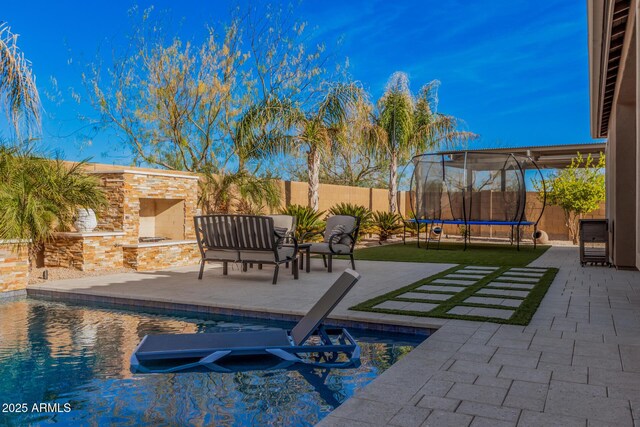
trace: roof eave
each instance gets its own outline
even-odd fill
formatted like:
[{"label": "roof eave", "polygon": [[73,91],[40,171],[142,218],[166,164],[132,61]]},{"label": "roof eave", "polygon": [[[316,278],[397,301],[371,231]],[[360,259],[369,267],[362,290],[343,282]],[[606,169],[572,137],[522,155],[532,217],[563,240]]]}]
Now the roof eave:
[{"label": "roof eave", "polygon": [[604,71],[603,53],[604,14],[609,1],[597,0],[587,0],[588,34],[589,65],[590,69],[589,77],[590,83],[590,96],[591,134],[593,138],[602,138],[607,136],[602,133],[601,118],[602,120],[602,91],[603,83],[602,81],[606,74]]}]

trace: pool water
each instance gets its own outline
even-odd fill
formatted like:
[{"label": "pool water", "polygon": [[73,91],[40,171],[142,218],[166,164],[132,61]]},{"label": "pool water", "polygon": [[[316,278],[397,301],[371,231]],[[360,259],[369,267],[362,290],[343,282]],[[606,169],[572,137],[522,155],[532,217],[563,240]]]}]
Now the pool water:
[{"label": "pool water", "polygon": [[383,334],[350,330],[361,346],[361,365],[357,368],[329,370],[302,368],[228,373],[132,374],[129,369],[129,357],[143,336],[152,333],[211,332],[292,327],[287,323],[241,318],[208,316],[196,317],[78,305],[24,298],[0,303],[0,425],[39,425],[186,426],[237,426],[260,425],[302,426],[315,424],[337,406],[413,349],[424,337]]}]

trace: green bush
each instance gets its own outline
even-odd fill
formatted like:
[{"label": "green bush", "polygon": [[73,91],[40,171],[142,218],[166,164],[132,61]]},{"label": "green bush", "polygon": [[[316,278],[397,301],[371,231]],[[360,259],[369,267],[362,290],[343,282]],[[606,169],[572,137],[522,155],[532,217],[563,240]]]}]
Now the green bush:
[{"label": "green bush", "polygon": [[88,208],[99,210],[107,205],[106,197],[100,187],[100,181],[94,176],[84,172],[85,161],[73,164],[64,162],[59,159],[48,159],[29,152],[21,152],[16,149],[0,146],[0,240],[18,239],[30,242],[29,246],[32,253],[52,237],[54,232],[69,229],[73,223],[78,208]]},{"label": "green bush", "polygon": [[300,242],[306,234],[321,232],[325,227],[325,222],[321,219],[325,213],[324,211],[316,212],[310,207],[299,205],[291,205],[280,210],[280,214],[295,216],[297,223],[295,236]]},{"label": "green bush", "polygon": [[380,211],[376,211],[372,216],[373,224],[373,230],[379,237],[379,242],[385,241],[390,237],[401,232],[403,229],[402,217],[400,215],[393,213]]},{"label": "green bush", "polygon": [[358,241],[363,234],[373,232],[372,225],[373,227],[373,212],[364,206],[350,203],[339,203],[330,208],[328,212],[331,215],[349,215],[360,219],[360,228]]}]

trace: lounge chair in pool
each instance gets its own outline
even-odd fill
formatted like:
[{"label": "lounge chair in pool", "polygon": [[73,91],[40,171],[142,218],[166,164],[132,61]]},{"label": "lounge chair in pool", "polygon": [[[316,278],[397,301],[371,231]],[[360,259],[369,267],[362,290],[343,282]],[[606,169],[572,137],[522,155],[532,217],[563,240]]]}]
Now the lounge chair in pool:
[{"label": "lounge chair in pool", "polygon": [[323,326],[324,320],[357,282],[361,276],[357,272],[347,269],[335,282],[302,319],[289,331],[282,329],[215,333],[169,334],[148,335],[144,337],[131,356],[131,372],[150,373],[166,373],[204,368],[220,372],[230,372],[220,363],[243,356],[264,357],[274,357],[280,361],[278,367],[298,363],[327,367],[342,367],[357,363],[360,355],[360,348],[345,328],[328,329]]}]

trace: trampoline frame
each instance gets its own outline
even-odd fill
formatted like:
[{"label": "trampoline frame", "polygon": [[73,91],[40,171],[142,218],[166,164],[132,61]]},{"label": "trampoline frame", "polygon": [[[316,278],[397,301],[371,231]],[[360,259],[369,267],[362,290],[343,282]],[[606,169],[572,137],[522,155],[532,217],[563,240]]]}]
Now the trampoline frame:
[{"label": "trampoline frame", "polygon": [[[509,159],[513,159],[518,168],[519,175],[523,184],[522,195],[522,209],[518,208],[519,215],[516,221],[476,220],[472,220],[467,217],[466,199],[467,185],[462,187],[462,207],[463,219],[442,219],[442,208],[438,209],[440,218],[422,219],[417,218],[412,199],[410,197],[411,211],[414,218],[404,219],[403,238],[403,243],[406,244],[406,237],[407,223],[415,223],[417,228],[417,246],[420,247],[420,232],[421,224],[425,224],[425,233],[426,249],[428,250],[432,232],[438,224],[442,227],[446,224],[465,225],[464,242],[464,251],[471,242],[471,225],[507,226],[511,227],[510,243],[514,244],[514,230],[517,250],[520,250],[520,232],[522,227],[533,226],[534,230],[533,237],[533,248],[537,247],[536,237],[538,224],[545,210],[547,197],[544,177],[538,165],[531,156],[517,156],[511,153],[505,155],[505,166]],[[536,170],[541,179],[543,194],[542,208],[538,217],[535,221],[525,221],[526,200],[527,196],[525,171],[529,169]],[[469,154],[479,155],[496,156],[496,153],[486,153],[479,151],[467,150],[469,151],[455,151],[432,153],[426,153],[414,156],[412,160],[427,156],[440,156],[442,167],[442,183],[446,182],[445,167],[445,156],[454,155],[464,155],[464,165],[462,169],[467,174],[467,158]],[[523,169],[518,157],[526,158],[535,168]],[[416,168],[414,167],[410,182],[410,188],[413,189]],[[441,237],[440,233],[437,247],[439,248]],[[450,193],[448,196],[451,204]],[[468,211],[471,212],[471,204]]]}]

